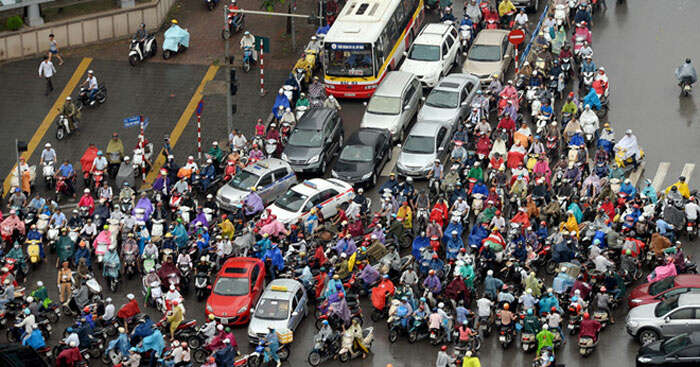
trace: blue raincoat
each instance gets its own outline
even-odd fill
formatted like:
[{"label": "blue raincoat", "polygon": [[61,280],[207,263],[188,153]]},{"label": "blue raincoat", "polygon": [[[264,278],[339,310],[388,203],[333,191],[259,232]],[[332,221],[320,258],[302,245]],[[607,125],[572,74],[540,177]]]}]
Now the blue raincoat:
[{"label": "blue raincoat", "polygon": [[487,238],[489,234],[486,228],[482,226],[474,226],[468,238],[468,244],[471,248],[471,246],[476,246],[477,248],[481,248],[482,242],[485,238]]},{"label": "blue raincoat", "polygon": [[452,234],[451,236],[452,231],[457,231],[457,236],[461,238],[463,231],[463,227],[461,223],[462,222],[454,222],[450,221],[443,233],[443,235],[442,242],[446,244],[448,243],[452,236]]},{"label": "blue raincoat", "polygon": [[28,338],[27,338],[22,341],[22,345],[26,346],[30,346],[32,348],[36,350],[42,348],[46,346],[45,340],[40,329],[34,329]]},{"label": "blue raincoat", "polygon": [[91,268],[91,261],[90,252],[86,245],[85,247],[78,247],[75,252],[74,257],[74,263],[78,265],[80,257],[81,258],[85,258],[86,260],[86,265]]},{"label": "blue raincoat", "polygon": [[601,109],[602,106],[599,98],[594,88],[591,88],[591,89],[588,94],[584,97],[583,101],[583,105],[590,105],[593,109],[597,110]]},{"label": "blue raincoat", "polygon": [[464,245],[461,236],[457,235],[458,236],[451,236],[446,245],[446,257],[448,260],[456,258],[458,254],[460,249],[464,247]]},{"label": "blue raincoat", "polygon": [[[118,253],[114,250],[108,250],[103,259],[105,266],[103,266],[103,277],[107,277],[116,278],[119,276],[120,266],[121,268],[120,259]],[[107,264],[112,264],[116,266],[107,266]]]},{"label": "blue raincoat", "polygon": [[290,107],[289,101],[285,94],[278,94],[275,99],[275,101],[272,110],[273,113],[277,119],[279,119],[283,116],[279,113],[279,106],[283,106],[283,113],[286,108]]},{"label": "blue raincoat", "polygon": [[136,348],[141,353],[146,351],[151,350],[155,351],[156,355],[160,357],[165,346],[165,342],[162,334],[160,330],[156,329],[155,328],[154,333],[144,338],[141,343],[141,346]]},{"label": "blue raincoat", "polygon": [[176,52],[178,51],[178,45],[181,44],[185,47],[189,47],[189,40],[190,36],[189,32],[180,27],[176,24],[172,24],[170,28],[163,34],[165,38],[162,46],[164,50],[168,50]]},{"label": "blue raincoat", "polygon": [[129,350],[131,346],[128,337],[126,333],[121,334],[115,339],[109,342],[107,349],[105,351],[107,354],[110,350],[114,349],[123,356],[128,355]]},{"label": "blue raincoat", "polygon": [[420,250],[425,247],[429,246],[430,241],[428,237],[426,236],[422,236],[418,235],[414,240],[412,246],[412,254],[415,259],[420,259]]},{"label": "blue raincoat", "polygon": [[272,265],[277,268],[278,271],[282,271],[284,268],[284,260],[281,251],[278,247],[274,246],[266,252],[262,260],[265,261],[268,259],[270,259]]},{"label": "blue raincoat", "polygon": [[187,231],[182,223],[178,223],[175,227],[172,232],[174,239],[174,240],[178,247],[178,249],[183,249],[186,245],[188,240],[188,236]]}]

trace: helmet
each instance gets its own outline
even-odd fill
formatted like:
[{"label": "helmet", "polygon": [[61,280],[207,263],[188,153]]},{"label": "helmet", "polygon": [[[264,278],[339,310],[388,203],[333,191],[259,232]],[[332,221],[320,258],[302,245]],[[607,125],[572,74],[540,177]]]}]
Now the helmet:
[{"label": "helmet", "polygon": [[505,310],[509,310],[509,303],[505,303],[503,306],[504,311]]},{"label": "helmet", "polygon": [[88,313],[91,311],[89,306],[85,306],[83,309],[83,312]]},{"label": "helmet", "polygon": [[685,61],[685,63],[689,63],[687,64],[691,63],[691,59],[690,58],[686,58]]},{"label": "helmet", "polygon": [[178,24],[178,21],[176,19],[172,19],[171,22],[173,24]]},{"label": "helmet", "polygon": [[447,346],[446,345],[442,345],[441,347],[441,351],[445,351],[447,350]]},{"label": "helmet", "polygon": [[587,312],[586,311],[583,315],[583,317],[586,321],[587,320],[590,318],[590,314]]}]

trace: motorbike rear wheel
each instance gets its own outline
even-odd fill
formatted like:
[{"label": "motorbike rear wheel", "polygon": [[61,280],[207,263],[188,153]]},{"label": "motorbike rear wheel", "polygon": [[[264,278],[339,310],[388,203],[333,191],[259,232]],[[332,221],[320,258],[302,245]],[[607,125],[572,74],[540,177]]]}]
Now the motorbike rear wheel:
[{"label": "motorbike rear wheel", "polygon": [[207,3],[207,7],[209,11],[213,11],[215,7],[215,3],[212,1],[208,2]]},{"label": "motorbike rear wheel", "polygon": [[172,52],[169,50],[163,50],[162,56],[164,60],[165,60],[169,59],[172,55]]},{"label": "motorbike rear wheel", "polygon": [[349,362],[351,358],[350,357],[350,353],[348,352],[344,352],[346,353],[341,354],[338,356],[339,360],[341,363],[345,363]]},{"label": "motorbike rear wheel", "polygon": [[390,342],[390,343],[394,343],[398,340],[399,336],[399,334],[398,330],[394,329],[391,329],[389,333],[388,338]]},{"label": "motorbike rear wheel", "polygon": [[61,140],[65,137],[65,131],[63,127],[58,127],[56,130],[56,139],[60,141]]},{"label": "motorbike rear wheel", "polygon": [[199,348],[195,349],[192,356],[196,363],[202,364],[207,361],[206,360],[209,355],[208,351],[202,348]]},{"label": "motorbike rear wheel", "polygon": [[227,29],[223,29],[221,33],[221,35],[222,39],[226,40],[230,39],[231,35],[231,32]]},{"label": "motorbike rear wheel", "polygon": [[278,350],[278,356],[280,359],[280,361],[285,361],[289,358],[290,352],[289,348],[287,344],[283,345],[282,344]]},{"label": "motorbike rear wheel", "polygon": [[6,331],[6,337],[9,343],[18,343],[18,339],[12,327]]},{"label": "motorbike rear wheel", "polygon": [[416,330],[409,332],[408,337],[408,342],[411,344],[415,343],[417,340],[417,335],[418,337]]},{"label": "motorbike rear wheel", "polygon": [[243,71],[247,73],[250,71],[251,67],[250,62],[243,62],[242,67]]},{"label": "motorbike rear wheel", "polygon": [[312,366],[318,366],[321,362],[322,357],[321,357],[320,353],[316,351],[311,351],[313,352],[310,352],[307,358],[308,363]]},{"label": "motorbike rear wheel", "polygon": [[202,342],[201,338],[197,335],[191,335],[188,339],[189,346],[195,349],[199,348],[202,344]]}]

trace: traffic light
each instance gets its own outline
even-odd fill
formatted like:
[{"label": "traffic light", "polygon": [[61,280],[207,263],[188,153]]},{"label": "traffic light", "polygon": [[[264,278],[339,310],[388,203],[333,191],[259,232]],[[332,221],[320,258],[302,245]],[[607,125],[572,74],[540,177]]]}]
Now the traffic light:
[{"label": "traffic light", "polygon": [[17,141],[16,146],[18,154],[19,153],[21,153],[27,151],[28,149],[27,143],[23,141]]},{"label": "traffic light", "polygon": [[236,73],[235,69],[231,68],[230,71],[230,92],[232,96],[236,95],[238,87],[237,88]]}]

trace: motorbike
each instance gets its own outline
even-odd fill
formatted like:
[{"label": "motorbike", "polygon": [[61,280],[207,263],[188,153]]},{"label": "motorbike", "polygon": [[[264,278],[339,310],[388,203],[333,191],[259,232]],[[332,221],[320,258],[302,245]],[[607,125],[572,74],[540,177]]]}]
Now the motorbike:
[{"label": "motorbike", "polygon": [[147,172],[147,168],[148,166],[146,162],[150,160],[153,150],[153,143],[148,143],[144,148],[138,147],[133,151],[132,166],[135,179],[136,178],[141,177],[144,172]]},{"label": "motorbike", "polygon": [[143,61],[147,58],[155,56],[157,52],[157,42],[153,34],[148,34],[145,38],[143,42],[135,38],[131,40],[129,48],[128,58],[131,66],[136,66],[139,62]]},{"label": "motorbike", "polygon": [[[6,334],[7,340],[11,343],[20,343],[25,332],[23,328],[13,325],[7,329]],[[36,321],[43,336],[45,340],[49,340],[51,334],[52,326],[48,319],[41,319]],[[17,319],[18,323],[22,320]]]},{"label": "motorbike", "polygon": [[459,26],[460,35],[461,49],[462,52],[467,52],[472,41],[473,35],[473,28],[466,24]]},{"label": "motorbike", "polygon": [[[348,332],[344,332],[342,336],[341,348],[338,353],[338,357],[340,362],[345,363],[349,361],[362,355],[362,350],[353,348],[354,338],[352,334]],[[373,342],[374,336],[374,327],[369,327],[362,330],[363,337],[363,344],[370,350]]]},{"label": "motorbike", "polygon": [[176,54],[185,52],[189,46],[190,35],[188,31],[180,27],[176,24],[174,24],[164,33],[164,37],[162,57],[166,60],[176,55]]},{"label": "motorbike", "polygon": [[295,114],[297,121],[305,114],[309,107],[300,105],[295,108]]},{"label": "motorbike", "polygon": [[228,12],[226,17],[226,21],[223,29],[221,35],[222,39],[227,40],[232,36],[230,35],[240,32],[244,28],[245,22],[245,14],[239,13]]},{"label": "motorbike", "polygon": [[192,270],[190,263],[181,263],[177,265],[181,275],[180,284],[180,289],[183,294],[187,294],[189,291],[189,287]]},{"label": "motorbike", "polygon": [[531,349],[536,349],[537,343],[536,339],[534,334],[528,333],[524,333],[524,331],[521,335],[521,347],[523,351],[523,352],[527,352],[533,350]]},{"label": "motorbike", "polygon": [[40,246],[41,240],[27,240],[26,242],[27,244],[26,249],[29,261],[32,267],[32,268],[36,268],[43,261],[40,257]]},{"label": "motorbike", "polygon": [[204,2],[206,6],[209,11],[213,11],[214,9],[218,4],[219,0],[204,0]]},{"label": "motorbike", "polygon": [[98,104],[102,104],[106,101],[107,95],[107,90],[106,85],[103,81],[99,86],[97,91],[94,96],[94,100],[90,100],[90,95],[89,91],[87,87],[81,87],[80,91],[78,95],[75,99],[77,109],[81,111],[84,106],[94,106]]},{"label": "motorbike", "polygon": [[196,296],[198,301],[201,301],[208,295],[210,288],[209,284],[210,280],[208,275],[204,273],[198,273],[195,277],[194,284]]},{"label": "motorbike", "polygon": [[[69,117],[63,114],[59,114],[56,120],[56,131],[55,135],[57,140],[61,140],[67,136],[72,134],[75,130],[70,128],[70,122]],[[73,119],[73,123],[77,126],[78,119],[74,115]]]},{"label": "motorbike", "polygon": [[97,192],[100,187],[102,186],[102,182],[104,179],[105,171],[103,170],[97,170],[97,169],[92,172],[91,178],[92,176],[92,183],[93,189],[92,187],[93,192]]},{"label": "motorbike", "polygon": [[427,321],[424,317],[416,317],[414,316],[408,332],[408,341],[412,344],[419,340],[423,339],[430,336],[430,332]]},{"label": "motorbike", "polygon": [[590,355],[598,344],[598,342],[589,337],[580,337],[578,341],[579,351],[580,355],[584,357],[586,357]]},{"label": "motorbike", "polygon": [[312,366],[317,366],[323,362],[332,359],[337,355],[341,348],[340,343],[339,345],[340,340],[339,334],[335,334],[330,337],[330,340],[323,341],[318,338],[316,338],[313,348],[309,354],[307,358],[308,363]]},{"label": "motorbike", "polygon": [[489,319],[491,318],[487,317],[479,317],[479,328],[478,332],[485,337],[486,337],[490,336],[493,331],[493,324]]},{"label": "motorbike", "polygon": [[689,82],[684,80],[680,82],[681,92],[684,97],[685,97],[689,96],[691,91],[692,91],[692,83]]},{"label": "motorbike", "polygon": [[253,48],[250,46],[245,46],[243,50],[243,53],[242,68],[245,73],[249,72],[253,64],[255,64],[255,61],[253,53]]},{"label": "motorbike", "polygon": [[594,72],[590,71],[586,72],[582,72],[583,84],[584,90],[585,92],[581,95],[585,95],[589,91],[592,86],[594,79]]},{"label": "motorbike", "polygon": [[132,250],[130,251],[121,252],[124,260],[124,273],[128,279],[132,279],[137,273],[137,265],[136,263],[138,254],[134,253],[136,252]]},{"label": "motorbike", "polygon": [[265,142],[265,152],[270,158],[277,150],[278,141],[275,139],[267,139]]},{"label": "motorbike", "polygon": [[501,346],[504,350],[508,348],[512,342],[513,340],[513,333],[510,329],[509,327],[501,326],[499,332],[499,337],[498,339]]},{"label": "motorbike", "polygon": [[54,176],[55,172],[54,163],[52,162],[48,162],[43,164],[42,169],[42,173],[43,175],[46,188],[50,190],[53,187],[55,179]]},{"label": "motorbike", "polygon": [[[112,292],[116,292],[118,288],[119,282],[119,276],[111,277],[106,277],[106,279],[109,287]],[[118,274],[118,268],[119,264],[110,262],[105,262],[103,266],[109,269],[110,272],[117,272]]]},{"label": "motorbike", "polygon": [[689,241],[690,240],[691,241],[697,238],[698,232],[697,224],[696,221],[690,220],[688,220],[686,225],[686,229]]}]

